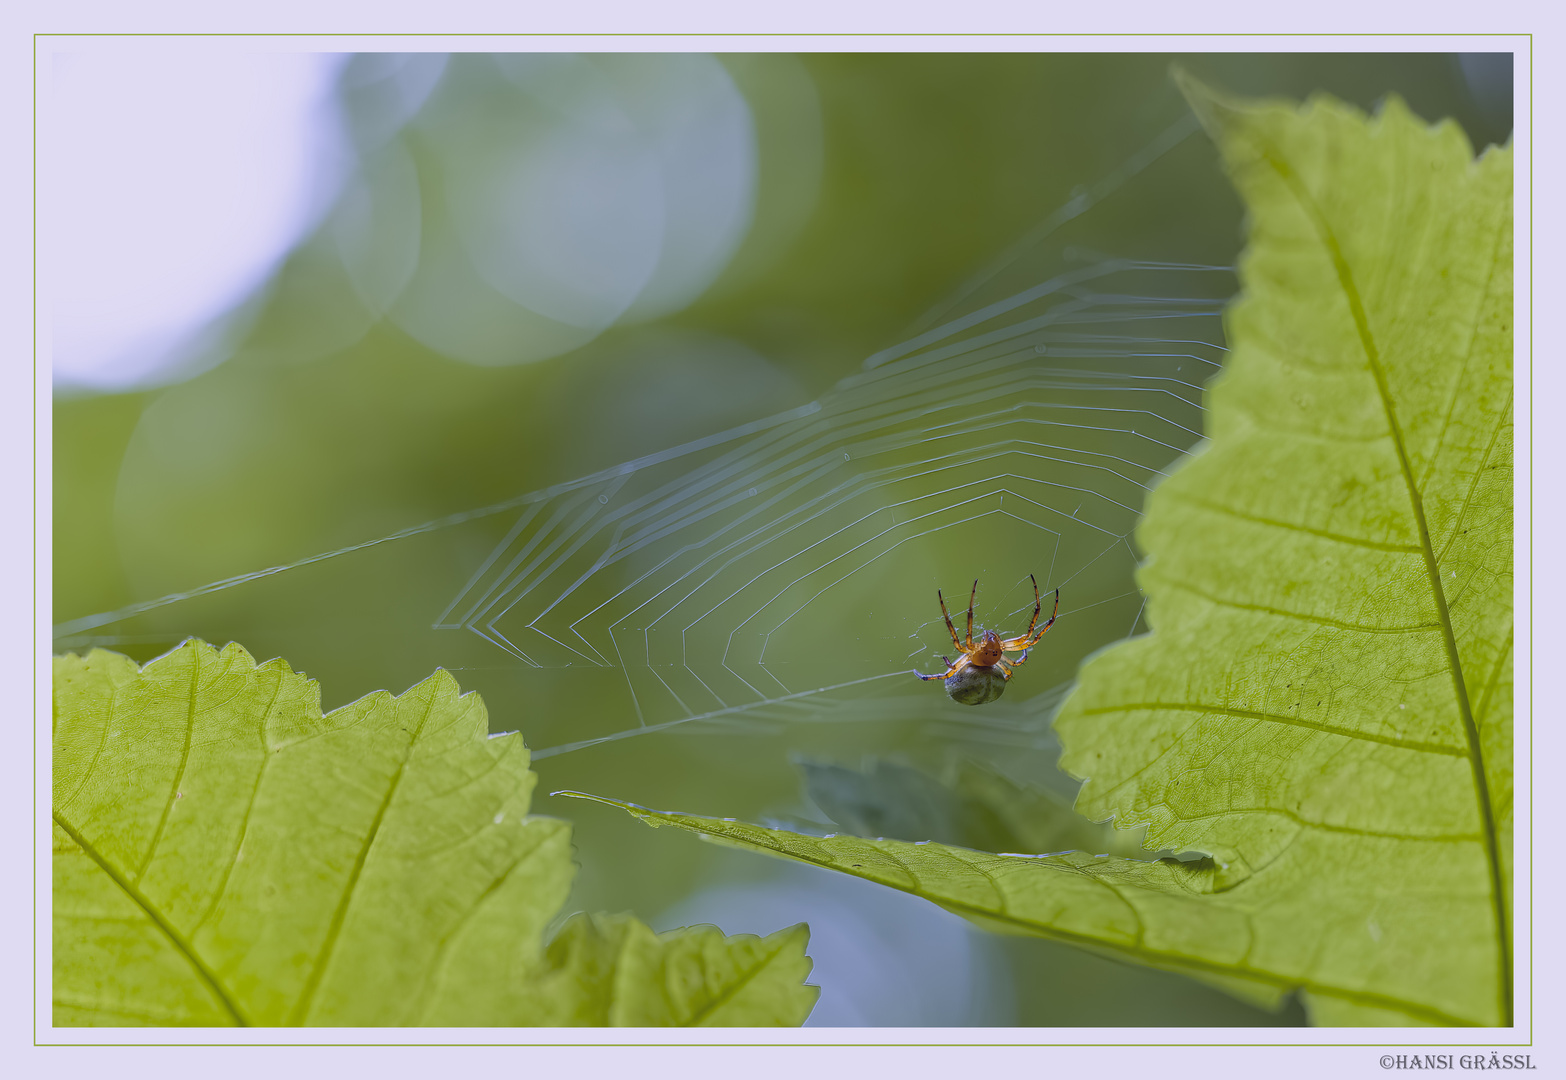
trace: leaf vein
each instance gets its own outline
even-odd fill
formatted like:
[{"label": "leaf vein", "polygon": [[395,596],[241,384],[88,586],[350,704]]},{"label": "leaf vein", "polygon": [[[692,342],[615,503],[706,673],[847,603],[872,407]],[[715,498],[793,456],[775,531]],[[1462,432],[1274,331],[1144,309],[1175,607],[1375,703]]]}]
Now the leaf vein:
[{"label": "leaf vein", "polygon": [[[1426,1006],[1385,995],[1322,984],[1255,967],[1243,967],[1206,960],[1198,956],[1151,948],[1145,944],[1129,945],[1015,916],[999,916],[992,910],[957,899],[938,898],[916,888],[883,882],[892,888],[924,898],[965,917],[1010,923],[1027,933],[1092,948],[1111,950],[1149,964],[1223,976],[1248,978],[1285,989],[1296,989],[1400,1013],[1445,1026],[1477,1026],[1475,1022]],[[833,856],[816,857],[786,849],[780,841],[763,841],[747,837],[743,842],[756,847],[767,849],[797,860],[831,869],[838,868]],[[707,818],[703,827],[666,813],[639,809],[685,831],[724,833],[726,823]],[[1230,907],[1237,916],[1245,914]]]},{"label": "leaf vein", "polygon": [[1198,596],[1214,605],[1271,615],[1290,620],[1311,623],[1357,633],[1394,635],[1438,631],[1442,630],[1439,623],[1429,623],[1398,627],[1378,627],[1346,622],[1316,615],[1286,610],[1263,604],[1250,604],[1213,595],[1184,581],[1167,577],[1163,580],[1174,586]]},{"label": "leaf vein", "polygon": [[347,912],[371,850],[397,791],[423,727],[431,712],[430,702],[426,702],[424,711],[404,749],[402,759],[390,778],[385,792],[357,853],[316,961],[290,1014],[290,1023],[294,1026],[302,1025],[313,1003],[313,999],[337,946]]},{"label": "leaf vein", "polygon": [[149,918],[193,969],[204,984],[236,1026],[249,1026],[236,1001],[232,999],[216,973],[210,968],[195,949],[150,900],[79,832],[71,825],[59,811],[53,811],[53,820],[128,898],[145,912]]},{"label": "leaf vein", "polygon": [[1425,561],[1431,592],[1442,627],[1455,701],[1463,723],[1476,802],[1485,837],[1491,881],[1492,905],[1497,936],[1498,987],[1503,1024],[1512,1024],[1511,964],[1508,919],[1504,903],[1503,874],[1499,857],[1497,832],[1480,738],[1474,719],[1450,612],[1424,510],[1422,493],[1414,477],[1412,464],[1379,349],[1350,265],[1323,210],[1293,170],[1269,149],[1266,156],[1316,228],[1330,258],[1348,305],[1386,416]]},{"label": "leaf vein", "polygon": [[1483,842],[1483,836],[1479,833],[1451,834],[1421,834],[1367,829],[1312,820],[1285,808],[1260,806],[1256,807],[1231,807],[1210,813],[1194,814],[1171,813],[1179,820],[1186,822],[1202,821],[1237,814],[1267,814],[1283,816],[1305,828],[1368,838],[1416,842],[1447,843]]},{"label": "leaf vein", "polygon": [[266,727],[280,696],[285,677],[283,670],[279,669],[272,695],[261,715],[258,726],[262,753],[262,757],[237,833],[237,838],[232,852],[224,864],[220,879],[204,912],[191,928],[192,937],[219,907],[247,836],[250,821],[267,769],[274,755],[267,752]]},{"label": "leaf vein", "polygon": [[1467,756],[1464,749],[1441,744],[1387,736],[1318,723],[1295,717],[1200,703],[1160,702],[1135,702],[1084,709],[1085,714],[1098,715],[1128,712],[1137,710],[1201,712],[1269,722],[1304,728],[1346,738],[1382,744],[1412,751],[1458,757]]},{"label": "leaf vein", "polygon": [[[1419,490],[1425,490],[1433,474],[1460,398],[1464,379],[1473,360],[1475,346],[1478,340],[1484,305],[1489,296],[1499,265],[1496,255],[1499,251],[1504,234],[1498,230],[1492,245],[1485,285],[1479,296],[1466,350],[1461,367],[1454,380],[1444,416],[1441,430],[1431,450],[1424,473],[1419,482]],[[1458,534],[1454,523],[1453,536]]]},{"label": "leaf vein", "polygon": [[1475,470],[1465,494],[1451,525],[1449,534],[1437,561],[1443,565],[1451,546],[1462,533],[1461,527],[1467,516],[1480,481],[1487,471],[1501,432],[1505,430],[1511,421],[1511,406],[1509,405],[1500,415],[1492,432],[1479,468]]},{"label": "leaf vein", "polygon": [[1296,523],[1246,513],[1212,500],[1205,499],[1171,487],[1160,493],[1165,500],[1179,501],[1237,519],[1290,531],[1303,533],[1338,543],[1374,550],[1407,554],[1420,554],[1421,549],[1416,545],[1376,541],[1315,528]]},{"label": "leaf vein", "polygon": [[152,863],[178,796],[188,762],[196,719],[201,667],[201,653],[191,654],[191,681],[187,710],[185,736],[178,765],[167,797],[145,855],[135,875],[135,880],[139,883]]},{"label": "leaf vein", "polygon": [[681,1026],[695,1027],[701,1026],[706,1019],[720,1007],[734,1001],[746,987],[781,956],[786,943],[780,942],[754,965],[747,969],[733,985],[716,995],[705,1005],[694,1013]]},{"label": "leaf vein", "polygon": [[503,887],[517,870],[537,855],[555,834],[541,836],[531,848],[519,854],[503,873],[492,880],[467,909],[439,940],[434,954],[426,967],[426,973],[421,982],[436,984],[429,992],[420,991],[424,998],[418,1023],[422,1025],[440,994],[442,981],[441,970],[451,945],[489,898]]},{"label": "leaf vein", "polygon": [[1509,631],[1506,640],[1487,681],[1478,706],[1475,711],[1476,717],[1481,717],[1487,715],[1491,698],[1499,683],[1500,674],[1504,669],[1513,647],[1515,633],[1514,629]]}]

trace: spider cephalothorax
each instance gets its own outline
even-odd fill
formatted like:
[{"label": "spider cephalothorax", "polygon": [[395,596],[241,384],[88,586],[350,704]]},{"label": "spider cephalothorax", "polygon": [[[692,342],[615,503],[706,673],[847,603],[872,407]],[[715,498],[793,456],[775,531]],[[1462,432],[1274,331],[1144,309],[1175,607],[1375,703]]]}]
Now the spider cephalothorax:
[{"label": "spider cephalothorax", "polygon": [[[956,701],[967,704],[979,704],[998,698],[1016,666],[1020,666],[1027,658],[1028,652],[1052,626],[1058,613],[1059,589],[1055,589],[1055,604],[1050,619],[1042,626],[1037,626],[1042,606],[1036,579],[1030,574],[1035,594],[1035,610],[1027,632],[1017,638],[1003,639],[993,630],[984,630],[977,642],[973,636],[973,614],[978,582],[974,582],[967,611],[966,640],[959,640],[940,590],[937,597],[954,645],[962,653],[955,662],[943,655],[948,670],[940,674],[927,675],[915,673],[921,680],[945,679],[948,692]],[[1005,652],[1022,652],[1016,659],[1006,658]],[[1001,681],[994,680],[996,672]]]}]

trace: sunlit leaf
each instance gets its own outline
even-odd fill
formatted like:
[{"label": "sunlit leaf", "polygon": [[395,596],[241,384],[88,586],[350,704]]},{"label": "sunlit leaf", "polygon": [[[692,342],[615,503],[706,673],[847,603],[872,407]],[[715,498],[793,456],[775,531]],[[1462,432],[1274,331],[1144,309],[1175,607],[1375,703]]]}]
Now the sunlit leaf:
[{"label": "sunlit leaf", "polygon": [[1086,780],[1077,808],[1091,818],[1147,828],[1147,845],[1209,853],[1210,860],[1144,862],[1079,855],[1021,859],[929,844],[802,836],[721,820],[627,808],[644,819],[837,869],[918,894],[994,928],[1052,937],[1193,975],[1265,1002],[1299,990],[1317,1024],[1510,1024],[1512,513],[1511,152],[1491,150],[1477,160],[1455,124],[1423,125],[1395,98],[1373,119],[1324,97],[1296,107],[1233,102],[1186,80],[1185,91],[1215,139],[1252,216],[1240,300],[1227,316],[1232,356],[1208,398],[1209,444],[1151,494],[1139,539],[1150,558],[1140,574],[1152,632],[1093,657],[1057,720],[1065,768]]},{"label": "sunlit leaf", "polygon": [[715,926],[697,926],[658,936],[631,916],[578,915],[569,921],[547,950],[546,966],[535,978],[539,1023],[563,1026],[778,1026],[802,1024],[815,1002],[815,990],[800,987],[812,964],[803,954],[809,931],[802,923],[764,938],[744,935],[725,938]]},{"label": "sunlit leaf", "polygon": [[54,782],[54,991],[56,1023],[70,1025],[348,1025],[799,1024],[815,1001],[802,926],[762,939],[698,927],[658,935],[628,916],[574,923],[546,950],[543,930],[567,898],[573,873],[568,824],[527,814],[534,778],[520,734],[489,738],[484,705],[442,670],[397,698],[381,691],[322,716],[318,686],[277,660],[258,665],[237,644],[220,651],[193,641],[141,669],[125,657],[99,650],[55,659]]}]

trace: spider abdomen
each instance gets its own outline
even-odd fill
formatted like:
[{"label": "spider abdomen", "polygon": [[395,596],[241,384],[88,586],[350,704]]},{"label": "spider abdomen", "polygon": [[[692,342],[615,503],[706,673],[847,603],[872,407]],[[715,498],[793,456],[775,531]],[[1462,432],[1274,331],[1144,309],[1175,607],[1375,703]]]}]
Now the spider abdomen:
[{"label": "spider abdomen", "polygon": [[[1017,638],[1004,639],[993,630],[983,630],[977,643],[973,636],[973,612],[979,580],[974,581],[966,614],[966,638],[959,638],[940,590],[937,595],[945,624],[953,645],[961,654],[955,662],[945,656],[940,657],[948,667],[940,674],[912,673],[923,682],[941,678],[948,695],[956,702],[968,705],[984,704],[998,699],[1015,669],[1024,663],[1039,640],[1053,626],[1059,607],[1059,589],[1055,589],[1055,604],[1050,619],[1042,627],[1038,627],[1042,603],[1035,575],[1029,574],[1035,596],[1035,610],[1026,632]],[[1014,660],[1004,656],[1009,651],[1021,653]]]},{"label": "spider abdomen", "polygon": [[944,679],[943,685],[950,698],[956,702],[967,705],[979,705],[997,700],[1003,694],[1006,684],[1006,677],[997,666],[975,667],[966,665],[963,669]]}]

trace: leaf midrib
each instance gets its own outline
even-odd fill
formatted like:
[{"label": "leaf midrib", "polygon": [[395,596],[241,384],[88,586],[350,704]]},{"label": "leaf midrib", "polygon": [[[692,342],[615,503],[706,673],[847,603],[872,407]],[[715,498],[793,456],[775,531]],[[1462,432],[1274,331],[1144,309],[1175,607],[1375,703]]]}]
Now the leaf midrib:
[{"label": "leaf midrib", "polygon": [[780,957],[787,942],[782,942],[759,959],[757,963],[750,967],[734,985],[725,988],[717,994],[705,1005],[696,1011],[679,1026],[698,1027],[720,1008],[734,1002],[745,989]]},{"label": "leaf midrib", "polygon": [[313,1005],[314,996],[334,955],[351,902],[357,891],[357,886],[386,814],[394,799],[415,747],[432,710],[429,702],[425,702],[425,708],[406,746],[404,755],[390,781],[386,792],[362,843],[329,926],[318,958],[295,1005],[290,1011],[290,1025],[303,1026]]},{"label": "leaf midrib", "polygon": [[1333,264],[1334,273],[1343,292],[1382,405],[1415,522],[1445,648],[1457,706],[1463,726],[1491,880],[1492,905],[1498,941],[1499,986],[1502,1024],[1510,1027],[1513,1017],[1508,921],[1504,906],[1505,894],[1497,834],[1481,742],[1466,689],[1461,660],[1423,505],[1376,341],[1350,266],[1325,214],[1301,180],[1271,146],[1263,146],[1261,154],[1299,204],[1316,231]]},{"label": "leaf midrib", "polygon": [[1228,716],[1308,729],[1357,741],[1371,742],[1416,752],[1456,757],[1466,757],[1464,749],[1439,744],[1399,738],[1361,730],[1342,728],[1297,717],[1238,708],[1214,703],[1189,702],[1134,701],[1082,709],[1083,715],[1099,715],[1143,711],[1179,711]]},{"label": "leaf midrib", "polygon": [[175,803],[179,797],[189,759],[196,720],[199,693],[202,658],[198,655],[192,659],[189,694],[183,743],[179,761],[158,821],[140,866],[136,872],[135,879],[138,883],[145,875],[155,857]]},{"label": "leaf midrib", "polygon": [[150,900],[123,874],[56,810],[52,815],[54,821],[127,897],[140,908],[185,959],[236,1026],[250,1026],[248,1021],[217,975],[206,963],[195,949]]},{"label": "leaf midrib", "polygon": [[249,834],[250,822],[259,793],[265,780],[267,769],[273,759],[273,754],[267,751],[266,731],[282,691],[284,678],[280,670],[272,694],[257,726],[262,755],[236,835],[234,850],[224,864],[221,876],[204,911],[191,928],[195,934],[218,909],[226,895],[229,883]]},{"label": "leaf midrib", "polygon": [[[1009,924],[1033,936],[1041,936],[1091,949],[1110,951],[1154,966],[1250,980],[1285,989],[1296,989],[1369,1007],[1394,1011],[1443,1026],[1475,1026],[1475,1020],[1450,1015],[1438,1009],[1386,995],[1357,991],[1252,967],[1218,963],[1187,955],[1161,951],[1142,945],[1128,945],[1059,928],[956,899],[939,896],[924,888],[916,877],[899,861],[900,868],[910,875],[910,886],[857,874],[832,858],[816,858],[748,837],[728,835],[725,828],[733,824],[721,820],[671,815],[615,800],[579,793],[584,797],[616,805],[653,824],[664,823],[701,835],[711,835],[773,852],[781,856],[858,877],[925,899],[966,918]],[[1109,889],[1122,902],[1130,906],[1140,923],[1140,914],[1114,884],[1091,874],[1088,879]],[[928,845],[956,857],[958,852],[940,845]]]}]

